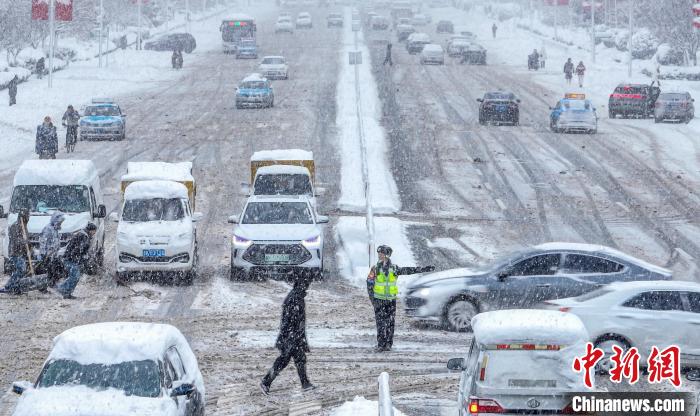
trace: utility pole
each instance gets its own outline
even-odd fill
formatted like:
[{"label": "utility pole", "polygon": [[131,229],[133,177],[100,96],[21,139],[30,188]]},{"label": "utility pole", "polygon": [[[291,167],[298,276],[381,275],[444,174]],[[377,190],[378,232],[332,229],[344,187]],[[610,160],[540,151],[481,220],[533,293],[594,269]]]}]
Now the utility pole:
[{"label": "utility pole", "polygon": [[591,31],[592,43],[592,47],[591,51],[592,51],[591,57],[592,63],[595,63],[596,59],[596,46],[595,23],[595,16],[596,0],[592,0],[590,1],[591,7]]},{"label": "utility pole", "polygon": [[189,0],[185,0],[186,18],[186,31],[189,33],[191,33],[190,21],[190,9]]},{"label": "utility pole", "polygon": [[50,43],[49,64],[48,83],[48,87],[51,88],[52,86],[53,66],[55,45],[56,40],[55,25],[55,0],[50,0],[49,5],[49,15],[50,37]]},{"label": "utility pole", "polygon": [[103,67],[103,41],[104,19],[104,6],[103,1],[105,0],[100,0],[99,24],[99,60],[98,67],[101,68]]},{"label": "utility pole", "polygon": [[553,12],[554,14],[554,36],[555,40],[559,40],[558,33],[558,11],[559,9],[558,4],[558,0],[554,0]]},{"label": "utility pole", "polygon": [[142,41],[142,10],[141,6],[142,4],[142,0],[137,0],[138,14],[138,28],[136,49],[139,50],[141,49]]},{"label": "utility pole", "polygon": [[634,0],[628,0],[629,6],[629,16],[628,21],[629,25],[628,48],[628,77],[631,78],[632,76],[632,46],[633,24]]}]

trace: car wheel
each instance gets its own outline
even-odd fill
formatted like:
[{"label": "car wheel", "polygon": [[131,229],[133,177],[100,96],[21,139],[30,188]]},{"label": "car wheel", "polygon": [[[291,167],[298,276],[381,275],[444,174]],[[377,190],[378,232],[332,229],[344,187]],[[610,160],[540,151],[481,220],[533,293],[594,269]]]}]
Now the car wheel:
[{"label": "car wheel", "polygon": [[480,312],[474,302],[464,297],[460,297],[453,300],[446,306],[443,318],[443,320],[449,330],[457,332],[464,332],[471,329],[471,319]]},{"label": "car wheel", "polygon": [[629,343],[622,337],[618,335],[611,334],[600,338],[594,342],[594,346],[603,350],[605,354],[601,360],[597,364],[595,369],[598,374],[608,374],[611,369],[615,366],[614,362],[609,358],[614,355],[613,346],[617,346],[621,348],[625,351],[631,347]]}]

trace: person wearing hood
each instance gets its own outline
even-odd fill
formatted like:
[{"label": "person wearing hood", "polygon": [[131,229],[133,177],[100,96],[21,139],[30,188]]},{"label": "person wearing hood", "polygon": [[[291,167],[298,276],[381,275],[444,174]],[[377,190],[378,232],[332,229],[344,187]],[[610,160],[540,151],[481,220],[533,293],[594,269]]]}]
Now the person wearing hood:
[{"label": "person wearing hood", "polygon": [[310,352],[305,330],[305,297],[312,278],[307,275],[302,275],[295,281],[293,286],[283,303],[279,335],[276,341],[276,348],[280,351],[280,355],[274,362],[272,367],[261,381],[260,387],[264,395],[268,395],[271,383],[289,363],[293,358],[304,392],[316,388],[309,380],[306,371],[306,352]]},{"label": "person wearing hood", "polygon": [[9,106],[15,105],[16,103],[17,88],[19,81],[18,77],[16,74],[10,81],[8,85],[9,101]]},{"label": "person wearing hood", "polygon": [[572,76],[574,71],[574,66],[572,61],[571,58],[568,58],[564,66],[563,71],[565,75],[566,82],[570,85],[572,80]]},{"label": "person wearing hood", "polygon": [[0,293],[22,294],[20,283],[26,272],[28,251],[27,253],[28,242],[26,228],[29,218],[29,211],[22,208],[18,214],[17,219],[8,229],[8,248],[9,260],[12,265],[12,272],[10,278],[4,287],[0,289]]},{"label": "person wearing hood", "polygon": [[37,127],[36,138],[36,143],[35,150],[40,159],[55,159],[56,154],[58,151],[58,139],[56,127],[53,125],[50,117],[46,116],[42,124]]},{"label": "person wearing hood", "polygon": [[385,58],[383,65],[386,65],[387,63],[391,66],[393,65],[392,56],[392,44],[388,42],[387,46]]},{"label": "person wearing hood", "polygon": [[61,212],[57,211],[51,215],[49,223],[42,230],[39,242],[39,259],[45,266],[50,284],[53,286],[60,277],[60,261],[59,257],[60,241],[60,236],[59,232],[65,217]]},{"label": "person wearing hood", "polygon": [[392,347],[395,322],[396,302],[398,291],[397,281],[399,275],[405,275],[435,271],[435,266],[415,267],[398,267],[392,263],[390,257],[393,251],[389,246],[381,245],[377,249],[378,261],[376,265],[372,267],[367,277],[367,286],[374,309],[377,332],[377,343],[376,352],[390,351]]},{"label": "person wearing hood", "polygon": [[63,265],[69,277],[57,287],[57,291],[62,295],[64,299],[74,299],[73,292],[79,281],[81,274],[81,267],[86,262],[90,249],[92,240],[97,230],[97,226],[89,221],[86,227],[78,232],[73,234],[68,242],[63,258]]}]

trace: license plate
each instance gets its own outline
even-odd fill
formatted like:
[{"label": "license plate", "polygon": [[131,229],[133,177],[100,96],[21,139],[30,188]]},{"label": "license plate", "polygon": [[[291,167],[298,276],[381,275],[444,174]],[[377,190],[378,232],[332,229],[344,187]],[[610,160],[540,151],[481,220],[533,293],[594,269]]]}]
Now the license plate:
[{"label": "license plate", "polygon": [[143,252],[143,257],[164,257],[165,255],[165,250],[163,249],[144,249]]},{"label": "license plate", "polygon": [[507,110],[507,106],[497,106],[497,111],[501,112],[505,112]]},{"label": "license plate", "polygon": [[290,257],[288,254],[265,254],[265,260],[268,264],[269,263],[288,262]]}]

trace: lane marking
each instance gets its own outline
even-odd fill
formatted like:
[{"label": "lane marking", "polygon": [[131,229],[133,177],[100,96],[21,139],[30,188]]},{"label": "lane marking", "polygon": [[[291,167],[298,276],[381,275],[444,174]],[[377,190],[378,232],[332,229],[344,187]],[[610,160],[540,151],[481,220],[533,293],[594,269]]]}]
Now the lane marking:
[{"label": "lane marking", "polygon": [[501,199],[497,198],[495,201],[503,211],[507,210],[507,206],[506,205]]}]

